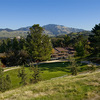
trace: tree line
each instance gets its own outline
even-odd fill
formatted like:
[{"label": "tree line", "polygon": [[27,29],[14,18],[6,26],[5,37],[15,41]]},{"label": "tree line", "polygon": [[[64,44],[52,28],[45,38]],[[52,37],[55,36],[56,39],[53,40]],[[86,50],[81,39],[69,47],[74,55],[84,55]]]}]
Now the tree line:
[{"label": "tree line", "polygon": [[[65,35],[54,37],[50,40],[52,40],[53,47],[60,47],[58,46],[63,47],[69,47],[67,46],[71,47],[70,46],[74,48],[76,52],[76,56],[82,57],[87,56],[94,57],[92,56],[96,57],[100,57],[100,24],[96,25],[95,26],[91,31],[91,32],[88,32],[84,34],[88,34],[90,35],[86,35],[82,34],[74,35],[73,37],[74,32],[72,35],[72,33],[67,35]],[[88,33],[92,33],[90,34]]]},{"label": "tree line", "polygon": [[26,38],[20,38],[19,40],[16,38],[3,40],[0,46],[0,52],[6,54],[6,58],[2,59],[4,64],[5,62],[7,66],[15,65],[24,64],[28,62],[37,61],[49,60],[51,56],[52,47],[73,47],[76,51],[76,56],[82,57],[86,56],[90,56],[90,57],[94,56],[96,57],[100,57],[100,24],[96,25],[95,26],[92,30],[92,34],[88,35],[90,36],[84,35],[80,35],[80,34],[75,36],[67,35],[59,36],[51,38],[44,34],[42,34],[43,32],[43,28],[38,25],[40,24],[36,24],[31,27]]},{"label": "tree line", "polygon": [[18,39],[16,37],[12,39],[8,38],[7,40],[3,40],[0,46],[0,51],[1,53],[5,53],[6,57],[2,58],[3,63],[4,63],[9,66],[18,65],[33,62],[31,61],[37,62],[35,61],[40,61],[49,60],[51,55],[51,51],[52,47],[50,38],[46,35],[41,33],[43,33],[43,28],[38,25],[40,24],[36,24],[34,25],[30,28],[30,30],[26,38],[22,38]]}]

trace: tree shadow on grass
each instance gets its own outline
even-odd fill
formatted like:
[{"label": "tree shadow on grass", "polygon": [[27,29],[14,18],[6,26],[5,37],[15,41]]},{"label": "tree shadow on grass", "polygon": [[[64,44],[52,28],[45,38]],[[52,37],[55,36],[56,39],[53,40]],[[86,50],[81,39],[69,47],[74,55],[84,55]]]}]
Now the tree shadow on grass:
[{"label": "tree shadow on grass", "polygon": [[68,67],[70,63],[68,62],[56,62],[54,63],[50,63],[40,64],[39,67],[41,71],[45,71],[54,72],[59,71],[70,72],[70,68]]}]

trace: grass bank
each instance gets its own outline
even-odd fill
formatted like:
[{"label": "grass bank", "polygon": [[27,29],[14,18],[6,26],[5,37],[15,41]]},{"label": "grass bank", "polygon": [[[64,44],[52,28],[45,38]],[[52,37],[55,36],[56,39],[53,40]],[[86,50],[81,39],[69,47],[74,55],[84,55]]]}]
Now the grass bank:
[{"label": "grass bank", "polygon": [[[50,63],[40,64],[39,67],[41,71],[40,75],[42,80],[48,80],[52,78],[64,76],[62,75],[70,75],[71,74],[70,69],[69,63],[67,62],[58,62],[56,63]],[[21,86],[20,83],[19,85],[20,80],[17,75],[18,75],[18,72],[19,68],[17,69],[10,70],[6,72],[5,73],[6,76],[8,74],[10,76],[12,84],[12,89],[15,88],[17,88]],[[79,72],[82,72],[87,70],[87,68],[86,64],[81,64],[83,65],[79,65],[78,70],[79,68]],[[29,67],[25,67],[25,70],[27,74],[27,82],[29,82],[29,78],[31,77],[31,73],[33,72],[30,72]]]},{"label": "grass bank", "polygon": [[14,90],[7,91],[4,93],[0,93],[0,100],[100,100],[100,71],[96,72],[90,73],[87,74],[74,76],[70,76],[59,78],[54,79],[50,80],[42,81],[36,84],[30,85],[26,85],[28,86],[18,88]]}]

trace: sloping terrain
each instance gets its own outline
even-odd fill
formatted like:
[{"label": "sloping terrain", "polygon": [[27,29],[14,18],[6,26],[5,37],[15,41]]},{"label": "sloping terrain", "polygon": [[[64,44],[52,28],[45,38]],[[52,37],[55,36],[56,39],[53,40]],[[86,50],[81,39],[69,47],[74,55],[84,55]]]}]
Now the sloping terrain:
[{"label": "sloping terrain", "polygon": [[55,36],[59,35],[68,34],[72,32],[81,32],[85,30],[81,29],[73,28],[63,26],[63,25],[49,24],[42,27],[45,29],[44,33],[46,34],[50,34]]},{"label": "sloping terrain", "polygon": [[0,100],[100,100],[100,71],[96,71],[98,72],[84,74],[82,75],[73,76],[69,76],[53,79],[45,81],[42,81],[36,84],[24,86],[25,87],[21,87],[14,90],[7,91],[4,93],[0,93]]},{"label": "sloping terrain", "polygon": [[[56,36],[66,34],[68,34],[72,32],[79,32],[86,31],[82,29],[72,28],[66,27],[62,25],[48,24],[49,25],[44,25],[43,28],[45,29],[43,33],[46,34],[48,34],[50,36]],[[7,29],[0,29],[0,37],[10,37],[23,36],[25,35],[26,37],[28,30],[29,32],[29,29],[31,26],[27,27],[24,27],[14,30],[6,28]]]}]

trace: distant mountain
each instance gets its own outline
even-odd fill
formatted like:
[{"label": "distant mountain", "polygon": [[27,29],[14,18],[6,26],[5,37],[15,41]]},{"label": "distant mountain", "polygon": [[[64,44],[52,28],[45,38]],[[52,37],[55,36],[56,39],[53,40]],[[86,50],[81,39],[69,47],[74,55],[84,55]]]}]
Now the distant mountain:
[{"label": "distant mountain", "polygon": [[[81,32],[86,30],[74,28],[66,27],[62,25],[50,24],[47,25],[44,25],[43,28],[45,29],[43,33],[46,34],[48,34],[50,36],[56,36],[60,35],[67,34],[74,32]],[[1,34],[6,34],[10,33],[10,32],[18,34],[17,33],[17,32],[21,34],[25,33],[26,34],[28,30],[29,32],[29,28],[32,26],[27,26],[29,27],[24,27],[14,30],[6,28],[7,29],[0,29],[0,34],[3,33]]]},{"label": "distant mountain", "polygon": [[16,30],[17,31],[29,31],[29,29],[31,26],[27,27],[23,27]]},{"label": "distant mountain", "polygon": [[10,32],[14,31],[14,30],[7,28],[3,29],[0,29],[0,31],[5,31]]},{"label": "distant mountain", "polygon": [[50,24],[49,24],[42,27],[45,29],[44,33],[46,34],[50,34],[55,36],[59,35],[68,34],[74,32],[81,32],[86,30],[74,28],[66,27],[62,25]]}]

